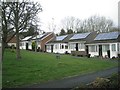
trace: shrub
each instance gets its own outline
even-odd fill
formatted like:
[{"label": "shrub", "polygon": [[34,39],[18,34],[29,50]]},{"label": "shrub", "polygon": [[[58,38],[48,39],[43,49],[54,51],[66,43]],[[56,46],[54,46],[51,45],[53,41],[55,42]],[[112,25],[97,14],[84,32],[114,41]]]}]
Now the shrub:
[{"label": "shrub", "polygon": [[112,59],[115,59],[115,56],[113,56]]},{"label": "shrub", "polygon": [[36,44],[34,40],[32,43],[32,50],[35,51]]},{"label": "shrub", "polygon": [[120,58],[120,54],[118,54],[118,58]]},{"label": "shrub", "polygon": [[120,74],[113,74],[110,78],[111,83],[110,81],[110,87],[113,88],[120,88]]},{"label": "shrub", "polygon": [[94,88],[105,88],[109,87],[110,80],[105,78],[98,78],[100,77],[96,78],[96,80],[91,83],[91,87]]},{"label": "shrub", "polygon": [[14,53],[16,48],[15,47],[14,45],[11,45],[11,52],[13,52]]}]

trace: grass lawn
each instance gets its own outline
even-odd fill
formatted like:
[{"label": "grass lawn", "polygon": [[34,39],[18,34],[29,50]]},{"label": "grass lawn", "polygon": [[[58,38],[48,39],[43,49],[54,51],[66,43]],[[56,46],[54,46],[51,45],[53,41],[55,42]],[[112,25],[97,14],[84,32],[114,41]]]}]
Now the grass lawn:
[{"label": "grass lawn", "polygon": [[2,65],[0,61],[0,89],[2,89]]},{"label": "grass lawn", "polygon": [[2,79],[3,77],[2,83],[3,87],[20,87],[26,85],[28,85],[38,83],[42,83],[51,80],[61,79],[67,77],[77,75],[85,74],[94,72],[117,66],[118,65],[117,62],[112,62],[108,60],[102,60],[98,58],[94,58],[80,57],[81,58],[74,57],[70,55],[61,55],[61,57],[60,59],[56,59],[55,54],[43,53],[38,53],[27,51],[21,50],[22,58],[21,60],[16,60],[16,54],[11,52],[10,50],[6,50],[4,54],[4,58],[2,66],[3,66],[2,70],[4,71],[2,72],[3,76]]}]

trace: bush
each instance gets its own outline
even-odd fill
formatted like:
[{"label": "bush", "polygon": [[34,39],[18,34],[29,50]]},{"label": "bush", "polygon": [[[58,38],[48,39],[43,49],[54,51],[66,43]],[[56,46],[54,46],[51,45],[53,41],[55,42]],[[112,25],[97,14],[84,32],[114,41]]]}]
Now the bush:
[{"label": "bush", "polygon": [[99,77],[94,80],[93,82],[88,85],[84,84],[83,85],[81,84],[77,87],[73,88],[73,90],[80,90],[80,88],[120,88],[120,74],[113,74],[111,77],[107,78],[99,78]]},{"label": "bush", "polygon": [[115,59],[117,57],[113,56],[112,59]]},{"label": "bush", "polygon": [[109,87],[109,84],[110,80],[105,78],[98,78],[100,77],[96,78],[96,80],[92,82],[90,86],[93,88],[105,88]]},{"label": "bush", "polygon": [[94,88],[120,88],[120,81],[119,83],[120,79],[119,76],[120,78],[120,74],[118,75],[119,74],[115,74],[113,75],[109,78],[96,78],[96,80],[91,83],[89,87]]},{"label": "bush", "polygon": [[120,74],[113,74],[110,78],[110,82],[111,80],[110,84],[110,88],[120,88]]},{"label": "bush", "polygon": [[14,54],[16,47],[13,45],[11,45],[11,52],[13,52]]},{"label": "bush", "polygon": [[120,54],[118,54],[118,58],[120,58]]},{"label": "bush", "polygon": [[32,43],[32,50],[35,51],[36,44],[34,40]]}]

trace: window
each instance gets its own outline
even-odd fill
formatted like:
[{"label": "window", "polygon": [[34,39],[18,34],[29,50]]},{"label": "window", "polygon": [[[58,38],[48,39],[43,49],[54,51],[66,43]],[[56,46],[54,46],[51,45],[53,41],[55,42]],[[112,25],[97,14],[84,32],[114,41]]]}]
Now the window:
[{"label": "window", "polygon": [[65,49],[68,49],[68,47],[69,46],[65,45]]},{"label": "window", "polygon": [[20,46],[22,46],[22,43],[20,43]]},{"label": "window", "polygon": [[76,44],[72,43],[70,45],[69,43],[70,49],[75,49],[75,45]]},{"label": "window", "polygon": [[102,50],[102,51],[107,52],[108,49],[109,51],[109,45],[103,45]]},{"label": "window", "polygon": [[85,49],[85,47],[84,43],[79,43],[78,46],[79,49]]},{"label": "window", "polygon": [[51,46],[49,44],[47,47],[47,50],[51,50]]},{"label": "window", "polygon": [[116,44],[112,44],[112,51],[116,51]]},{"label": "window", "polygon": [[58,45],[56,43],[55,48],[56,49],[58,49]]},{"label": "window", "polygon": [[30,47],[31,43],[31,42],[29,42],[28,44]]},{"label": "window", "polygon": [[60,49],[64,49],[64,45],[60,44]]},{"label": "window", "polygon": [[95,45],[91,45],[90,48],[90,52],[97,52],[97,46]]},{"label": "window", "polygon": [[60,45],[60,50],[61,48],[61,43]]},{"label": "window", "polygon": [[21,46],[24,46],[24,42],[20,43],[23,45]]},{"label": "window", "polygon": [[81,43],[81,49],[84,49],[85,47],[84,43]]}]

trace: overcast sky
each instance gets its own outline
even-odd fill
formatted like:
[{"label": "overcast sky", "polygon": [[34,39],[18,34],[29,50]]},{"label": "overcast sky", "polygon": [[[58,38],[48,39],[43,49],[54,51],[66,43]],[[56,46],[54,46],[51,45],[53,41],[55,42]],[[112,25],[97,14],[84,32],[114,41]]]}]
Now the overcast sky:
[{"label": "overcast sky", "polygon": [[[40,2],[41,5],[43,9],[43,12],[40,13],[39,16],[41,20],[41,29],[46,30],[44,31],[49,31],[48,26],[48,24],[53,22],[52,18],[54,18],[54,22],[57,26],[58,27],[62,19],[64,19],[64,17],[71,16],[73,16],[82,20],[86,19],[93,15],[105,16],[106,18],[114,20],[113,21],[115,26],[119,25],[118,24],[118,3],[120,0],[33,0],[36,1]],[[61,31],[57,28],[56,32],[57,32]]]}]

